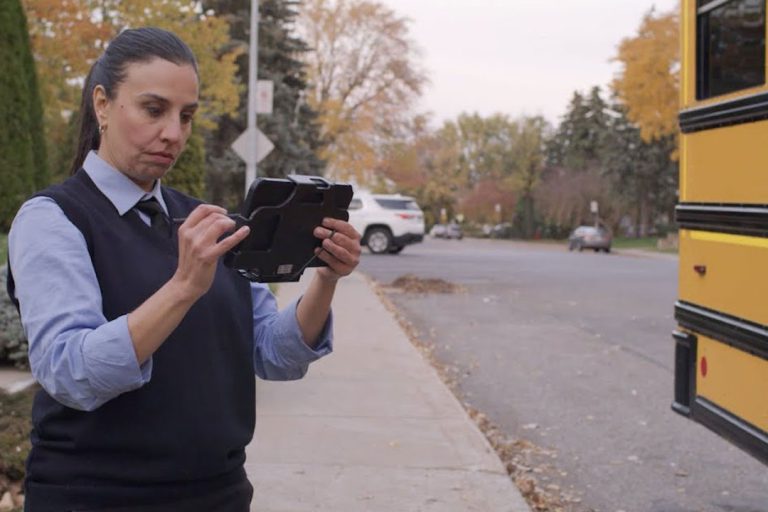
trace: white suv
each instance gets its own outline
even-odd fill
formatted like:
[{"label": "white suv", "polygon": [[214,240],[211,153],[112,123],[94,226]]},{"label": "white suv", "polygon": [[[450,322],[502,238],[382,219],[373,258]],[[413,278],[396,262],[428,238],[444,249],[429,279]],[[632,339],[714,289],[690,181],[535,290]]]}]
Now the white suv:
[{"label": "white suv", "polygon": [[422,211],[413,198],[401,195],[377,194],[372,194],[365,192],[357,192],[349,205],[349,221],[362,236],[361,243],[367,246],[373,254],[398,253],[407,245],[423,241],[425,230],[424,217]]}]

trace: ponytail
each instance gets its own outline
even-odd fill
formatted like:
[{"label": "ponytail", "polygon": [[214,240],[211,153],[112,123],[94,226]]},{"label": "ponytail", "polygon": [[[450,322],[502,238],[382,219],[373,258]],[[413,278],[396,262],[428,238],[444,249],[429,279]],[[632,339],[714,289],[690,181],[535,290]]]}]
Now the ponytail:
[{"label": "ponytail", "polygon": [[100,142],[99,124],[96,118],[93,102],[94,79],[94,75],[98,73],[97,68],[100,65],[98,60],[92,67],[87,76],[83,90],[79,114],[79,126],[77,144],[75,156],[71,165],[70,174],[75,174],[82,166],[88,153],[92,150],[98,149]]}]

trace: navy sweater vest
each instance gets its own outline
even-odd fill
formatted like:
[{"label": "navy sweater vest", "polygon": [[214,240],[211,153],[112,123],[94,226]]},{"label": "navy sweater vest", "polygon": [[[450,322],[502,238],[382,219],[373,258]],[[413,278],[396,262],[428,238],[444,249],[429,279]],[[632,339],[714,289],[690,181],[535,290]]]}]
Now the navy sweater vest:
[{"label": "navy sweater vest", "polygon": [[[140,389],[124,393],[89,413],[66,407],[41,390],[34,398],[32,447],[27,466],[27,510],[75,510],[160,503],[212,492],[243,479],[244,448],[252,438],[255,421],[255,387],[252,353],[252,303],[249,283],[220,263],[211,289],[193,306],[179,326],[153,355],[152,379]],[[38,194],[53,198],[71,222],[84,234],[102,294],[104,315],[110,321],[135,309],[172,277],[178,261],[176,232],[170,240],[150,229],[133,210],[121,217],[82,169],[71,178]],[[171,217],[186,217],[200,202],[171,189],[161,189]],[[40,269],[40,278],[45,280],[45,269]]]}]

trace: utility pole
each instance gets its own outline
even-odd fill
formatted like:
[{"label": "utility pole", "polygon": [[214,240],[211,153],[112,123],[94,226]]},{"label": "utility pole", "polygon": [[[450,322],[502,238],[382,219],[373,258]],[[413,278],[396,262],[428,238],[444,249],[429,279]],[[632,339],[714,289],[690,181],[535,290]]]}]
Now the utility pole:
[{"label": "utility pole", "polygon": [[[247,141],[252,147],[253,154],[257,153],[257,138],[258,133],[256,129],[257,111],[256,105],[257,87],[258,55],[258,36],[259,14],[259,4],[258,0],[251,0],[250,46],[249,61],[249,69],[247,119],[248,126],[247,131],[251,140]],[[245,193],[247,193],[250,185],[255,179],[257,175],[257,162],[252,159],[246,162],[245,185]]]}]

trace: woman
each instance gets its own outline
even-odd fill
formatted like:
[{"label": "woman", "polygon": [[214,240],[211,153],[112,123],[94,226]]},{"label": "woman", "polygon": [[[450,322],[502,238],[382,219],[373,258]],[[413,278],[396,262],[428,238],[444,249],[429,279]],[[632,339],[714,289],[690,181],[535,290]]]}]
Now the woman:
[{"label": "woman", "polygon": [[[265,379],[284,380],[302,378],[309,363],[331,351],[330,305],[338,278],[350,273],[359,262],[359,235],[348,223],[329,218],[314,230],[324,249],[318,256],[329,265],[317,270],[303,298],[279,312],[267,287],[250,283],[222,264],[219,258],[248,235],[247,226],[236,231],[224,208],[205,204],[159,184],[184,149],[198,104],[199,83],[195,59],[189,48],[171,33],[153,27],[122,31],[91,69],[83,90],[79,144],[71,178],[43,191],[22,205],[9,234],[9,291],[17,301],[30,345],[30,365],[42,387],[33,406],[32,447],[27,465],[26,511],[99,510],[248,510],[252,492],[243,467],[245,446],[252,438],[255,418],[254,373]],[[188,217],[177,230],[167,219]]]}]

